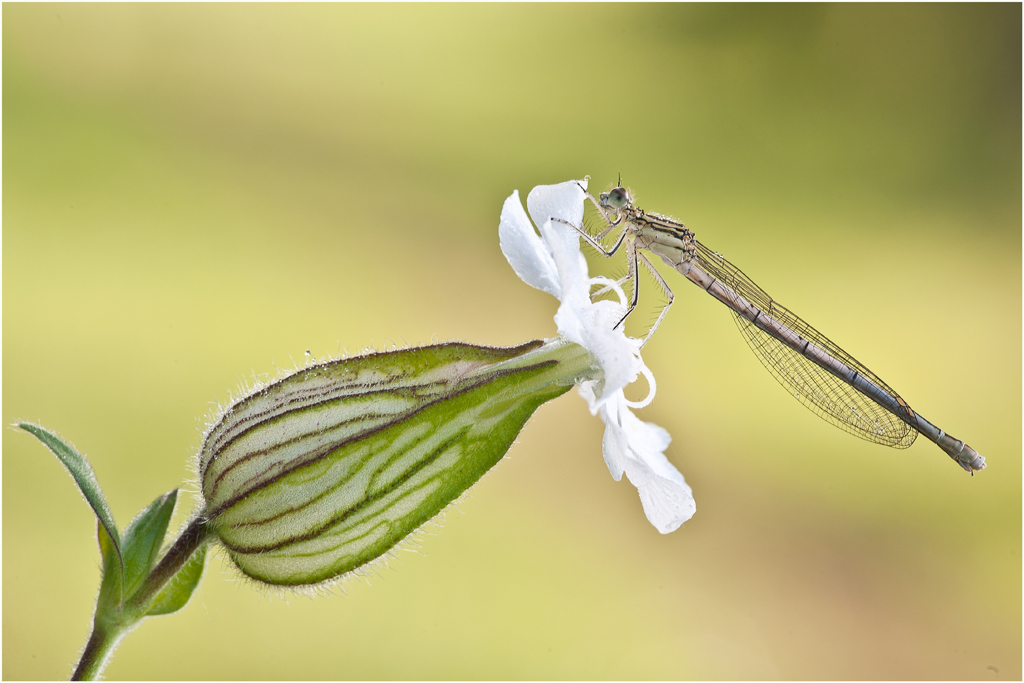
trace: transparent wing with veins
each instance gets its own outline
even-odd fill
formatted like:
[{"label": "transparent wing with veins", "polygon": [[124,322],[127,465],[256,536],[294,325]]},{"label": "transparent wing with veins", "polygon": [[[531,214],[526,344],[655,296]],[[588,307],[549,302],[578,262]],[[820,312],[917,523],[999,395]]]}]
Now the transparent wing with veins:
[{"label": "transparent wing with veins", "polygon": [[[747,343],[764,366],[799,401],[828,422],[850,433],[869,441],[900,449],[910,447],[917,435],[917,431],[901,419],[802,355],[765,332],[745,318],[732,311],[736,324]],[[695,240],[696,250],[693,258],[699,266],[762,311],[859,373],[898,399],[898,394],[874,373],[790,310],[778,303],[733,264]],[[916,420],[913,411],[905,406],[904,417],[912,422]]]}]

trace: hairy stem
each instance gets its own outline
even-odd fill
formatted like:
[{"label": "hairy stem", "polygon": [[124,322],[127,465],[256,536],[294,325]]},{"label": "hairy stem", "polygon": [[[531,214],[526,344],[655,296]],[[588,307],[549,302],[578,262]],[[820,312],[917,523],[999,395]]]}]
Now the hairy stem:
[{"label": "hairy stem", "polygon": [[71,678],[72,681],[91,680],[96,680],[99,676],[124,633],[120,631],[112,632],[108,629],[94,623],[94,628],[86,645],[79,662]]},{"label": "hairy stem", "polygon": [[197,550],[209,540],[210,532],[209,521],[204,514],[199,514],[185,529],[156,566],[151,571],[140,588],[131,599],[131,607],[140,607],[146,604],[157,594],[167,581],[171,579],[192,555]]},{"label": "hairy stem", "polygon": [[201,514],[189,524],[146,578],[142,586],[122,609],[118,615],[96,615],[92,632],[71,680],[96,680],[106,665],[120,640],[138,624],[144,616],[151,601],[192,555],[210,539],[208,520]]}]

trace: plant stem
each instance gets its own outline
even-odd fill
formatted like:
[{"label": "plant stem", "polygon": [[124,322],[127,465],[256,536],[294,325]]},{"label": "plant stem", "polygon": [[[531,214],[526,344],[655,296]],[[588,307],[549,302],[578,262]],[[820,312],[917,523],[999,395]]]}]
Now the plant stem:
[{"label": "plant stem", "polygon": [[202,513],[189,524],[168,550],[157,565],[152,569],[139,589],[116,617],[96,615],[92,632],[71,680],[94,680],[98,678],[120,640],[144,618],[150,603],[160,590],[181,568],[190,557],[209,540],[209,522]]},{"label": "plant stem", "polygon": [[94,627],[80,660],[71,678],[72,681],[91,680],[97,679],[125,632],[118,630],[114,632],[94,622]]},{"label": "plant stem", "polygon": [[209,539],[210,532],[209,521],[204,514],[199,514],[185,529],[156,566],[152,569],[142,585],[131,599],[130,606],[137,608],[145,605],[157,594],[167,581],[171,579],[192,555],[197,550]]}]

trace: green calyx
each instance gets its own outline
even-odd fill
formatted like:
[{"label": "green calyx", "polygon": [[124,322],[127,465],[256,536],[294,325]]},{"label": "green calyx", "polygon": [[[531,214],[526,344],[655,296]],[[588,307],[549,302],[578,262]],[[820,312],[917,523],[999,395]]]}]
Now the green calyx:
[{"label": "green calyx", "polygon": [[364,356],[311,367],[262,389],[232,406],[207,435],[200,456],[200,472],[210,525],[241,570],[251,577],[276,585],[304,585],[332,579],[378,558],[460,496],[505,454],[530,416],[543,403],[568,391],[578,380],[594,376],[593,361],[583,348],[561,339],[509,348],[490,348],[453,343]]}]

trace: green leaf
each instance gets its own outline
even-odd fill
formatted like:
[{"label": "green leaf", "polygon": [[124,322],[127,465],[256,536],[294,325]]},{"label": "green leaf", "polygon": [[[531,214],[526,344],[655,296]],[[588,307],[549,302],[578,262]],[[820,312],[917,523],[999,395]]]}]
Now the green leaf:
[{"label": "green leaf", "polygon": [[125,596],[131,596],[146,577],[155,563],[167,529],[169,521],[174,509],[178,490],[175,489],[157,499],[135,517],[126,529],[123,541],[123,554],[125,569]]},{"label": "green leaf", "polygon": [[195,589],[199,585],[205,566],[205,561],[208,545],[203,545],[191,556],[181,568],[164,586],[155,598],[145,616],[153,616],[169,614],[177,611],[186,605]]},{"label": "green leaf", "polygon": [[123,582],[124,570],[120,555],[116,553],[111,539],[102,523],[97,521],[97,535],[102,561],[102,577],[99,596],[97,600],[97,620],[109,622],[119,614],[123,600]]},{"label": "green leaf", "polygon": [[97,536],[104,568],[105,570],[107,565],[113,562],[118,558],[112,541],[101,523],[97,520]]},{"label": "green leaf", "polygon": [[84,456],[77,452],[74,447],[64,441],[53,432],[41,426],[29,423],[17,423],[16,426],[38,438],[65,466],[68,470],[96,515],[116,553],[120,569],[123,573],[124,564],[118,530],[107,502],[92,468]]}]

